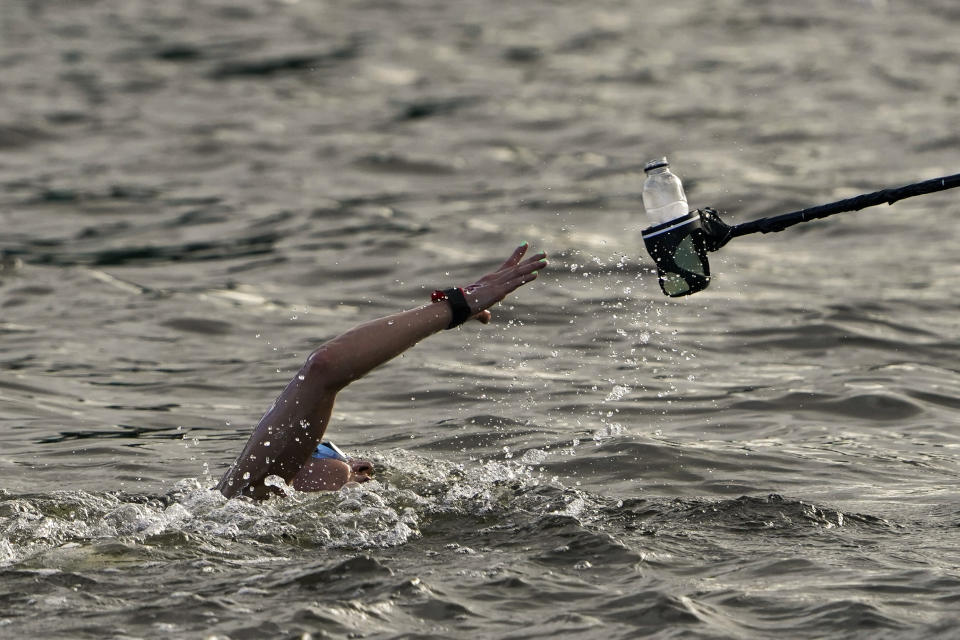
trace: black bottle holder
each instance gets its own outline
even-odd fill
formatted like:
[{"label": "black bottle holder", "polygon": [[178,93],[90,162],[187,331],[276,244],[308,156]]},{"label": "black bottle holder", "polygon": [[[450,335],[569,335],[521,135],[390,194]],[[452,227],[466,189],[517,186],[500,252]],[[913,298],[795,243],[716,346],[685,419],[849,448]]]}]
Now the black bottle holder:
[{"label": "black bottle holder", "polygon": [[710,271],[707,256],[707,234],[704,229],[700,210],[695,210],[682,217],[642,230],[642,236],[648,252],[656,263],[660,285],[663,292],[670,297],[680,297],[704,290],[710,283]]}]

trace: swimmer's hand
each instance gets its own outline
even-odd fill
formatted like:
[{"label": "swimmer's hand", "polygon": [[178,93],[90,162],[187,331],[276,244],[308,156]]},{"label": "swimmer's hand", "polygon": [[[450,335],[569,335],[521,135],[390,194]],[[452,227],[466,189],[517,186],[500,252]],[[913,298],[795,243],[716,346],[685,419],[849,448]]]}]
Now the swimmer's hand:
[{"label": "swimmer's hand", "polygon": [[539,271],[547,266],[546,253],[540,252],[522,261],[521,260],[529,248],[529,244],[525,243],[518,247],[506,261],[495,271],[484,276],[474,283],[463,288],[468,305],[473,313],[471,317],[485,324],[489,323],[492,317],[488,308],[501,301],[509,294],[521,286],[536,279]]}]

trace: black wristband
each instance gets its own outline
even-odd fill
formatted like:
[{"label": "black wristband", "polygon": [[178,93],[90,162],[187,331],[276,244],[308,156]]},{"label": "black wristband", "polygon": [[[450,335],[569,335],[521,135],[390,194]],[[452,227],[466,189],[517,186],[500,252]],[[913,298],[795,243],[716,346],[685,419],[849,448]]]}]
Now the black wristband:
[{"label": "black wristband", "polygon": [[451,288],[442,290],[443,298],[450,306],[452,313],[452,319],[446,329],[451,329],[461,325],[469,319],[473,314],[468,304],[464,293],[461,288]]}]

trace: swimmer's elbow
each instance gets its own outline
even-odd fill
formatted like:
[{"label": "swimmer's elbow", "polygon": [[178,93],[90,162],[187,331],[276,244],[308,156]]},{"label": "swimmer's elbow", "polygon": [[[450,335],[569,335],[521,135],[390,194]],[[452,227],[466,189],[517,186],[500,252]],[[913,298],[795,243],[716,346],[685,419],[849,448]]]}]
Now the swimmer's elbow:
[{"label": "swimmer's elbow", "polygon": [[301,379],[312,388],[336,392],[348,384],[350,380],[338,373],[338,365],[329,350],[321,346],[309,355],[300,373]]}]

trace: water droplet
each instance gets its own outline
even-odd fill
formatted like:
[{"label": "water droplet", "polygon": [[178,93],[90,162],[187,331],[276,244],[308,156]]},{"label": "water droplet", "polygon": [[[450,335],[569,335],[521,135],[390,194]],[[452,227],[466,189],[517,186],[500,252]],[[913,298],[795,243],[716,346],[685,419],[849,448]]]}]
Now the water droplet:
[{"label": "water droplet", "polygon": [[265,441],[263,445],[263,446],[267,447],[271,446],[271,442],[269,441]]},{"label": "water droplet", "polygon": [[251,476],[250,472],[245,472],[242,477],[243,480],[249,480],[250,476]]},{"label": "water droplet", "polygon": [[305,375],[301,374],[297,375],[298,379],[302,381],[305,380]]}]

